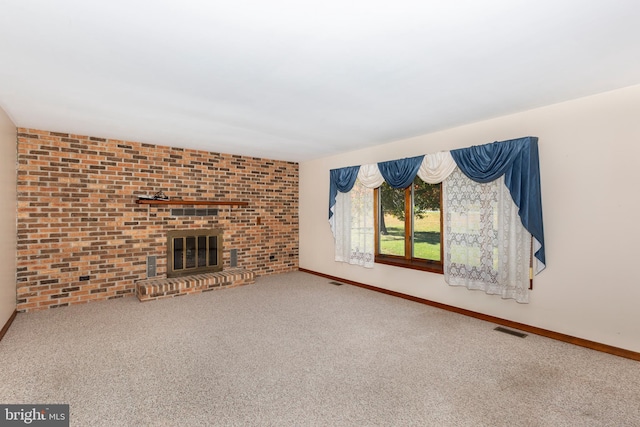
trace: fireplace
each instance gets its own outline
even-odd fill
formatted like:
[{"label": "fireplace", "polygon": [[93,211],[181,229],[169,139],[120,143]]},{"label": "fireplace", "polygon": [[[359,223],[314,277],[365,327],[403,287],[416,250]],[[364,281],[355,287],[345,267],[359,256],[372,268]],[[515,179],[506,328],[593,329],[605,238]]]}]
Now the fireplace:
[{"label": "fireplace", "polygon": [[220,271],[222,270],[223,241],[223,235],[222,230],[216,229],[202,229],[198,230],[183,230],[169,231],[167,234],[167,277],[174,277]]}]

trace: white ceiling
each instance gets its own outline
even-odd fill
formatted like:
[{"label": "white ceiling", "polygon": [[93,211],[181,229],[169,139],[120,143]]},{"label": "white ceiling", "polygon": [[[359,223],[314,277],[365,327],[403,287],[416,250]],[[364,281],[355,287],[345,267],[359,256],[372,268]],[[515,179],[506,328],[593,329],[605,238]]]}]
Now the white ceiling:
[{"label": "white ceiling", "polygon": [[292,161],[302,161],[370,146],[640,83],[640,0],[620,0],[392,0],[233,0],[0,0],[0,104],[17,126]]}]

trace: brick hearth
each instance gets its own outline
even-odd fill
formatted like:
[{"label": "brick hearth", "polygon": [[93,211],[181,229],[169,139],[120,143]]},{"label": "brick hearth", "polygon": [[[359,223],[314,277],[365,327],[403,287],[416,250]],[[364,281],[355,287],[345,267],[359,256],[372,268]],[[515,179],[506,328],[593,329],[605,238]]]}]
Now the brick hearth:
[{"label": "brick hearth", "polygon": [[230,268],[220,272],[209,273],[172,278],[158,278],[143,280],[136,283],[136,295],[141,302],[159,299],[209,291],[216,289],[228,288],[255,283],[255,276],[252,271],[241,268]]}]

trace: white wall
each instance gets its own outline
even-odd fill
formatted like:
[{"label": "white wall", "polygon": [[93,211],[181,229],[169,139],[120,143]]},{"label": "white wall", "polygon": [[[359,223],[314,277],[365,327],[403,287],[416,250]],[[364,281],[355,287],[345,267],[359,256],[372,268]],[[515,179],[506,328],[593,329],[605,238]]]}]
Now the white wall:
[{"label": "white wall", "polygon": [[[640,85],[464,126],[444,131],[331,157],[305,162],[300,165],[300,267],[319,272],[566,334],[634,351],[640,352],[640,279],[635,269],[640,266],[640,252],[636,247],[640,240],[640,90]],[[327,220],[330,168],[371,163],[516,138],[525,136],[539,136],[542,195],[546,245],[547,269],[536,277],[529,304],[523,304],[463,288],[447,286],[442,275],[377,264],[372,270],[333,261],[333,240]]]},{"label": "white wall", "polygon": [[17,156],[16,127],[4,111],[0,107],[0,237],[0,258],[2,262],[0,266],[0,330],[13,313],[16,307],[16,206],[17,202],[16,185],[16,160]]}]

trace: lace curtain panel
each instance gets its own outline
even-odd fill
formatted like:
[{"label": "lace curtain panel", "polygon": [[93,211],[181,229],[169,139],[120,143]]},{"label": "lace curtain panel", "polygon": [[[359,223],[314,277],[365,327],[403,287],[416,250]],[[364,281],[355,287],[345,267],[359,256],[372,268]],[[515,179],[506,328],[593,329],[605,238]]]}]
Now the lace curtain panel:
[{"label": "lace curtain panel", "polygon": [[332,219],[335,239],[335,260],[369,268],[373,268],[374,264],[375,245],[374,228],[374,210],[373,190],[363,185],[357,180],[352,189],[347,193],[338,192],[334,212]]},{"label": "lace curtain panel", "polygon": [[482,290],[488,294],[493,294],[522,303],[529,303],[529,274],[531,251],[531,235],[524,227],[518,214],[518,209],[505,185],[503,176],[491,182],[482,184],[473,181],[456,168],[443,183],[444,241],[444,269],[446,282],[454,286],[465,286],[469,289]]}]

